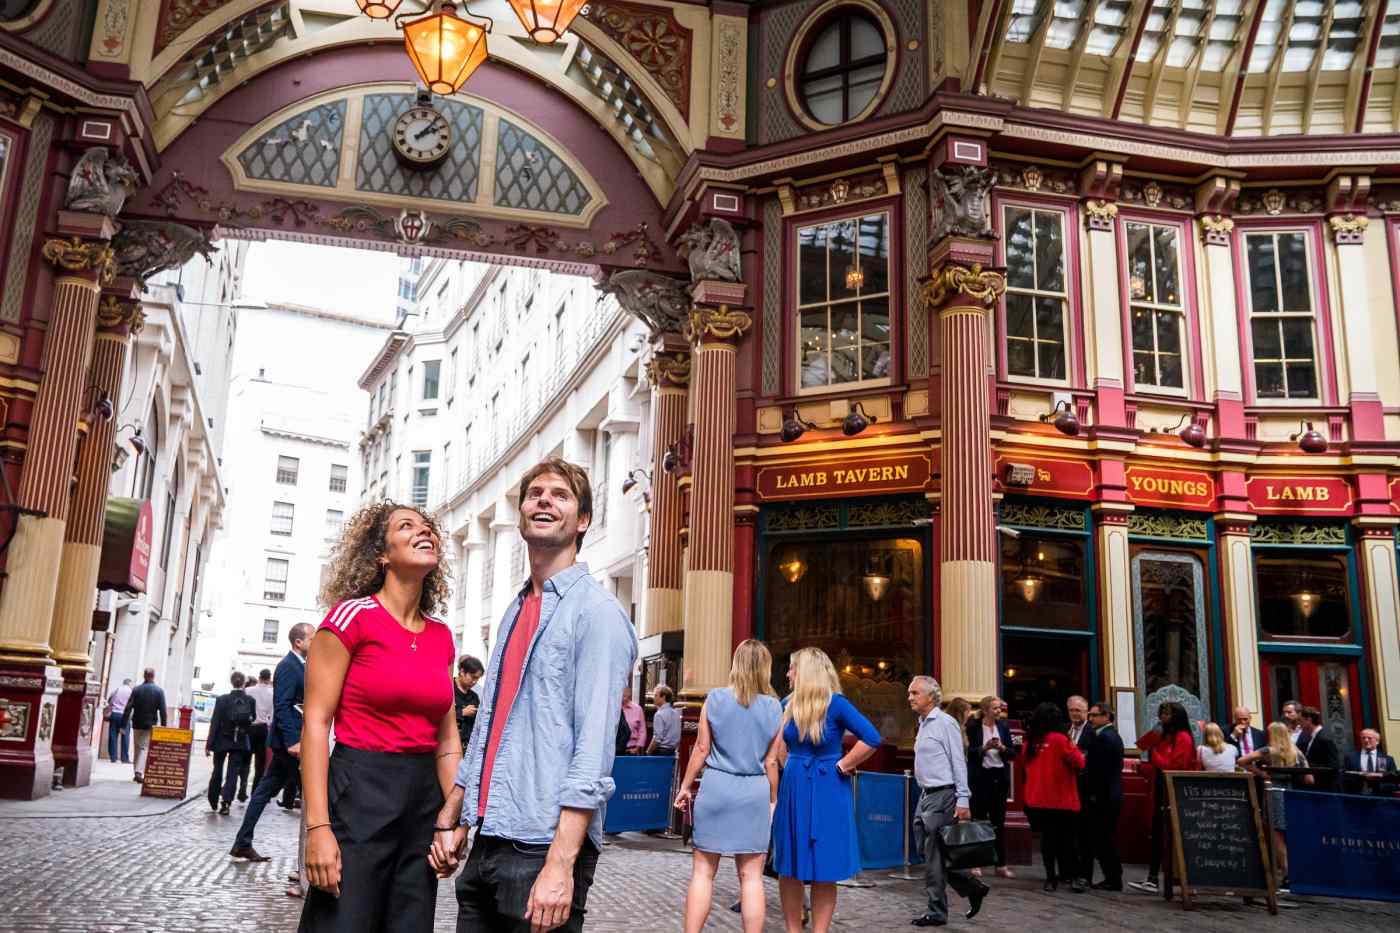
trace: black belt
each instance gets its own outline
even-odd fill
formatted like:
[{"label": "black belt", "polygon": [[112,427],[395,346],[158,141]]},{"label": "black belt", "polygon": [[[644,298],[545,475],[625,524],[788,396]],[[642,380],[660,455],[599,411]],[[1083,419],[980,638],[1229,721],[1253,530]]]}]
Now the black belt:
[{"label": "black belt", "polygon": [[956,786],[953,784],[947,784],[930,787],[921,788],[923,794],[929,794],[945,790],[953,789]]},{"label": "black belt", "polygon": [[712,770],[738,777],[761,777],[766,776],[766,772],[739,772],[731,771],[706,764],[705,770]]}]

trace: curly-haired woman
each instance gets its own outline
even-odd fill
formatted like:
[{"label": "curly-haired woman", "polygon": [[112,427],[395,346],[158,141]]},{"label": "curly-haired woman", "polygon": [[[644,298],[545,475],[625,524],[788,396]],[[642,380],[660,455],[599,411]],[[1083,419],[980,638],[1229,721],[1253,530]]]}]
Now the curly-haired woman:
[{"label": "curly-haired woman", "polygon": [[[454,714],[451,672],[456,650],[448,627],[430,616],[445,605],[448,592],[439,532],[432,518],[413,508],[385,501],[364,507],[351,519],[333,554],[320,600],[330,609],[312,642],[308,658],[301,754],[306,830],[306,871],[312,887],[298,928],[305,933],[368,931],[426,933],[433,928],[437,878],[423,855],[432,842],[435,816],[452,784],[462,752]],[[329,731],[334,724],[336,749],[329,751]]]}]

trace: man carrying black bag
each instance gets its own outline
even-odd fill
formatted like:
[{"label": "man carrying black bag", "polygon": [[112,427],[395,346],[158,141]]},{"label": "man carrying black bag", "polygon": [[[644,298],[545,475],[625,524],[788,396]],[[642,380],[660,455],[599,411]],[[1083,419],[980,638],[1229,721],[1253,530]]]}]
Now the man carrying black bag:
[{"label": "man carrying black bag", "polygon": [[990,888],[963,870],[945,871],[943,852],[939,843],[939,831],[946,824],[970,819],[966,756],[962,728],[954,719],[940,710],[941,687],[931,676],[919,675],[911,681],[908,691],[908,703],[920,720],[915,744],[914,775],[921,789],[915,820],[916,836],[921,836],[925,863],[926,913],[910,921],[913,926],[946,926],[948,914],[946,885],[950,884],[957,893],[969,901],[968,918],[973,918],[979,911]]}]

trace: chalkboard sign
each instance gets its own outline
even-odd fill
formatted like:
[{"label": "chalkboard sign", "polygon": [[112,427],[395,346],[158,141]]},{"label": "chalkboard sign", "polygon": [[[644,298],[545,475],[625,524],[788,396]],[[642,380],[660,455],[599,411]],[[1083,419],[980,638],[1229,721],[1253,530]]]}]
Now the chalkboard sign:
[{"label": "chalkboard sign", "polygon": [[187,790],[193,732],[187,729],[155,727],[151,733],[143,776],[142,796],[183,799]]},{"label": "chalkboard sign", "polygon": [[1190,910],[1194,893],[1226,893],[1267,898],[1270,912],[1277,912],[1269,849],[1253,778],[1245,773],[1198,772],[1166,772],[1172,847],[1169,871],[1175,878],[1169,880],[1164,892],[1168,898],[1173,879],[1181,888],[1183,906]]}]

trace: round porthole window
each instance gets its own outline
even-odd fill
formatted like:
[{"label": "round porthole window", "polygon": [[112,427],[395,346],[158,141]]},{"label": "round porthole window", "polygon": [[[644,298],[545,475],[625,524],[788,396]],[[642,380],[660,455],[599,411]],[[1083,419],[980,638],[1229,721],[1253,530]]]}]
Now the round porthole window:
[{"label": "round porthole window", "polygon": [[0,21],[9,22],[24,18],[34,11],[39,4],[40,0],[0,0]]},{"label": "round porthole window", "polygon": [[894,72],[896,40],[892,21],[877,3],[837,0],[813,16],[794,39],[788,58],[787,77],[789,101],[798,117],[808,128],[819,129],[864,119],[873,113],[888,89]]}]

